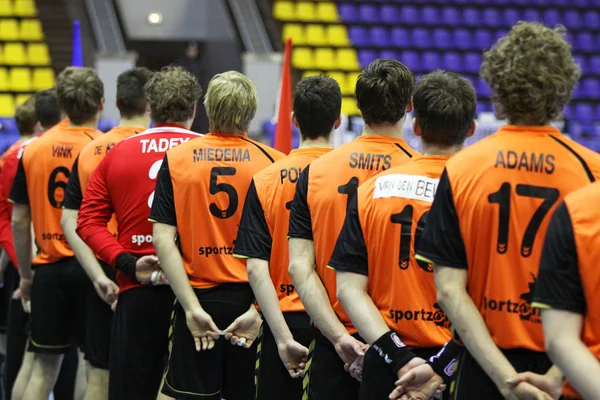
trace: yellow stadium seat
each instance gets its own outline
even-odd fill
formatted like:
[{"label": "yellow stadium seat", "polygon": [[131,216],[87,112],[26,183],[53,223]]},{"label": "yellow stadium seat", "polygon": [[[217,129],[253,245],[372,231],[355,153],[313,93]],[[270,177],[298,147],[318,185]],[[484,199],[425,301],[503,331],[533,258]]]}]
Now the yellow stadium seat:
[{"label": "yellow stadium seat", "polygon": [[32,97],[32,95],[30,94],[20,94],[16,96],[15,102],[15,106],[17,107],[21,105],[27,101],[28,99]]},{"label": "yellow stadium seat", "polygon": [[328,22],[335,22],[339,21],[339,18],[337,10],[336,4],[332,2],[321,2],[317,4],[316,11],[316,16],[319,21]]},{"label": "yellow stadium seat", "polygon": [[356,99],[353,97],[343,97],[342,101],[342,105],[341,112],[342,114],[351,116],[360,115],[360,112],[356,104]]},{"label": "yellow stadium seat", "polygon": [[55,78],[54,71],[50,68],[35,68],[33,74],[33,79],[32,81],[33,89],[37,91],[42,90],[48,89],[54,87],[55,83]]},{"label": "yellow stadium seat", "polygon": [[4,94],[0,94],[0,117],[14,117],[15,109],[14,100],[12,95]]},{"label": "yellow stadium seat", "polygon": [[357,70],[360,68],[357,56],[355,49],[351,48],[345,49],[338,49],[337,53],[337,57],[336,64],[339,69],[346,70]]},{"label": "yellow stadium seat", "polygon": [[8,73],[6,69],[7,68],[0,68],[0,91],[7,91],[9,90],[9,86]]},{"label": "yellow stadium seat", "polygon": [[282,32],[282,37],[283,41],[288,40],[286,39],[291,38],[294,45],[305,44],[305,34],[303,25],[286,23],[283,27]]},{"label": "yellow stadium seat", "polygon": [[350,43],[348,37],[347,31],[345,26],[341,25],[329,25],[326,30],[327,43],[332,46],[348,46]]},{"label": "yellow stadium seat", "polygon": [[314,24],[306,25],[306,43],[310,45],[316,46],[325,45],[326,43],[326,39],[324,27],[321,25]]},{"label": "yellow stadium seat", "polygon": [[302,78],[306,78],[312,76],[316,76],[321,75],[321,73],[320,71],[308,70],[306,71],[304,71],[302,75]]},{"label": "yellow stadium seat", "polygon": [[283,21],[290,20],[295,20],[294,14],[294,10],[293,3],[286,1],[275,1],[273,8],[273,14],[275,18]]},{"label": "yellow stadium seat", "polygon": [[14,15],[25,17],[26,16],[37,16],[37,11],[34,0],[15,0],[14,7]]},{"label": "yellow stadium seat", "polygon": [[333,79],[337,81],[340,87],[342,94],[352,94],[352,92],[348,93],[346,86],[346,78],[344,73],[342,72],[329,72],[328,75]]},{"label": "yellow stadium seat", "polygon": [[14,14],[13,8],[11,0],[0,0],[0,16],[13,16]]},{"label": "yellow stadium seat", "polygon": [[319,48],[315,50],[314,58],[315,62],[315,66],[319,69],[326,70],[330,70],[335,69],[335,61],[334,50],[330,48]]},{"label": "yellow stadium seat", "polygon": [[9,81],[11,90],[17,92],[28,92],[32,90],[31,85],[31,74],[29,68],[12,68],[10,71]]},{"label": "yellow stadium seat", "polygon": [[354,93],[355,92],[356,84],[359,74],[359,72],[351,72],[346,75],[346,84],[350,91],[350,93]]},{"label": "yellow stadium seat", "polygon": [[50,62],[50,57],[47,45],[44,43],[33,43],[28,45],[28,49],[29,63],[32,65],[42,65],[40,66],[50,65],[51,61]]},{"label": "yellow stadium seat", "polygon": [[315,21],[316,19],[315,10],[314,6],[312,2],[297,2],[296,5],[295,15],[295,19],[305,21]]},{"label": "yellow stadium seat", "polygon": [[8,41],[19,40],[19,35],[18,24],[16,19],[0,19],[0,40]]},{"label": "yellow stadium seat", "polygon": [[294,48],[292,56],[292,64],[295,68],[304,69],[310,69],[314,67],[313,53],[311,49],[305,48]]},{"label": "yellow stadium seat", "polygon": [[25,19],[21,21],[20,30],[20,36],[22,40],[29,41],[39,41],[43,40],[44,36],[41,24],[39,20],[35,19]]},{"label": "yellow stadium seat", "polygon": [[3,51],[3,63],[9,65],[23,65],[27,63],[27,59],[24,46],[20,43],[5,43]]}]

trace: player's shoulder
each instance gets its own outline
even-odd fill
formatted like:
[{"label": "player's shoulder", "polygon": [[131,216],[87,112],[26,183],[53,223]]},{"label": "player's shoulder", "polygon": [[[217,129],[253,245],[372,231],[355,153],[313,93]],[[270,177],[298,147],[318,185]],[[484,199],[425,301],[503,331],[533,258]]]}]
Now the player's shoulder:
[{"label": "player's shoulder", "polygon": [[581,159],[590,169],[592,173],[595,178],[600,180],[600,154],[567,137],[563,135],[559,136],[553,135],[551,136],[560,143],[564,147],[575,155],[575,157]]},{"label": "player's shoulder", "polygon": [[267,154],[275,161],[286,158],[285,154],[269,146],[251,138],[245,135],[240,135],[241,139],[246,141],[260,151]]},{"label": "player's shoulder", "polygon": [[570,211],[581,211],[588,216],[593,216],[596,221],[600,216],[600,212],[590,209],[590,204],[596,204],[600,199],[600,182],[595,182],[585,186],[570,193],[565,196],[564,201]]}]

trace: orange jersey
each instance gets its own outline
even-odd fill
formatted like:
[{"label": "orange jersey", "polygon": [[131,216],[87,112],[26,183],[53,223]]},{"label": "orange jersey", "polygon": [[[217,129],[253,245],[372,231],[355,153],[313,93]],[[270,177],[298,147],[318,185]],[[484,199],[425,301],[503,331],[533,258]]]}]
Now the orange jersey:
[{"label": "orange jersey", "polygon": [[448,157],[423,156],[414,158],[407,164],[392,168],[370,179],[360,186],[356,196],[349,205],[345,222],[337,242],[330,264],[334,269],[368,276],[368,293],[389,327],[397,333],[405,344],[411,347],[441,347],[451,338],[448,319],[436,303],[436,293],[432,265],[415,259],[414,248],[424,229],[436,188]]},{"label": "orange jersey", "polygon": [[484,320],[496,345],[502,349],[520,348],[540,352],[545,350],[539,310],[532,309],[532,292],[537,276],[542,247],[552,212],[565,195],[594,181],[600,174],[600,155],[566,138],[554,127],[527,127],[505,126],[489,137],[469,147],[450,159],[440,180],[426,228],[418,248],[418,257],[441,266],[468,269],[467,289]]},{"label": "orange jersey", "polygon": [[[597,207],[589,207],[600,202],[600,183],[595,183],[567,195],[552,217],[546,238],[541,259],[539,276],[534,292],[534,307],[556,309],[581,314],[584,319],[582,339],[589,351],[600,361],[600,317],[596,311],[600,300],[600,270],[597,265],[597,261],[600,257],[600,212]],[[582,398],[568,382],[562,394],[570,398]]]},{"label": "orange jersey", "polygon": [[394,166],[405,164],[414,156],[419,155],[404,140],[378,136],[361,136],[356,139],[343,145],[311,163],[303,172],[297,186],[296,194],[292,203],[290,218],[289,237],[313,240],[316,254],[316,269],[328,293],[332,305],[338,316],[352,334],[356,331],[336,297],[336,289],[335,272],[327,267],[345,218],[347,205],[355,194],[359,185],[371,177]]},{"label": "orange jersey", "polygon": [[234,250],[236,256],[243,258],[255,258],[269,261],[270,276],[277,292],[282,312],[304,312],[305,310],[297,293],[288,272],[289,256],[289,249],[287,241],[287,235],[289,227],[289,214],[297,183],[302,171],[315,159],[331,151],[329,148],[306,148],[293,150],[290,155],[276,162],[255,175],[247,193]]},{"label": "orange jersey", "polygon": [[83,147],[102,134],[100,131],[87,128],[62,126],[54,128],[35,141],[30,142],[23,153],[11,191],[10,200],[16,203],[29,205],[31,209],[31,216],[35,233],[35,239],[40,251],[39,257],[34,260],[34,264],[46,264],[55,262],[63,258],[74,256],[66,240],[60,223],[67,182],[70,176],[74,161]]},{"label": "orange jersey", "polygon": [[203,137],[191,140],[172,149],[167,152],[159,173],[150,219],[153,221],[172,225],[177,227],[179,242],[185,267],[192,286],[198,288],[208,288],[225,283],[248,282],[247,274],[244,261],[233,257],[233,248],[245,198],[252,176],[284,156],[279,152],[250,139],[246,135],[209,133]]}]

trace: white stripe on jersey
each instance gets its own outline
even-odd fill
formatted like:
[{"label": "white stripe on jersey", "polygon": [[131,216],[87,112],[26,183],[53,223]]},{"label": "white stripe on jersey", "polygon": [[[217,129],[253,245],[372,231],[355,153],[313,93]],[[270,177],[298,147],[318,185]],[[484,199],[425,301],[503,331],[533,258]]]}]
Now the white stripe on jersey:
[{"label": "white stripe on jersey", "polygon": [[432,203],[440,179],[436,179],[415,175],[397,174],[393,174],[377,178],[373,197],[374,199],[381,198],[397,197],[423,201]]}]

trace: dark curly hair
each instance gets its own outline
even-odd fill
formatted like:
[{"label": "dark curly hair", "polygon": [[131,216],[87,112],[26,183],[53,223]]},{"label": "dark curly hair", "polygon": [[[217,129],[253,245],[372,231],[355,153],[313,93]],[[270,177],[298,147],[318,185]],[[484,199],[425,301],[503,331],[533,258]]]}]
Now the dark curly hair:
[{"label": "dark curly hair", "polygon": [[492,89],[492,100],[499,116],[507,118],[511,124],[535,126],[544,125],[560,117],[562,110],[569,100],[581,74],[580,68],[573,59],[570,45],[564,38],[566,31],[561,25],[551,29],[535,22],[518,22],[505,37],[501,38],[490,50],[484,53],[481,68],[481,75]]}]

